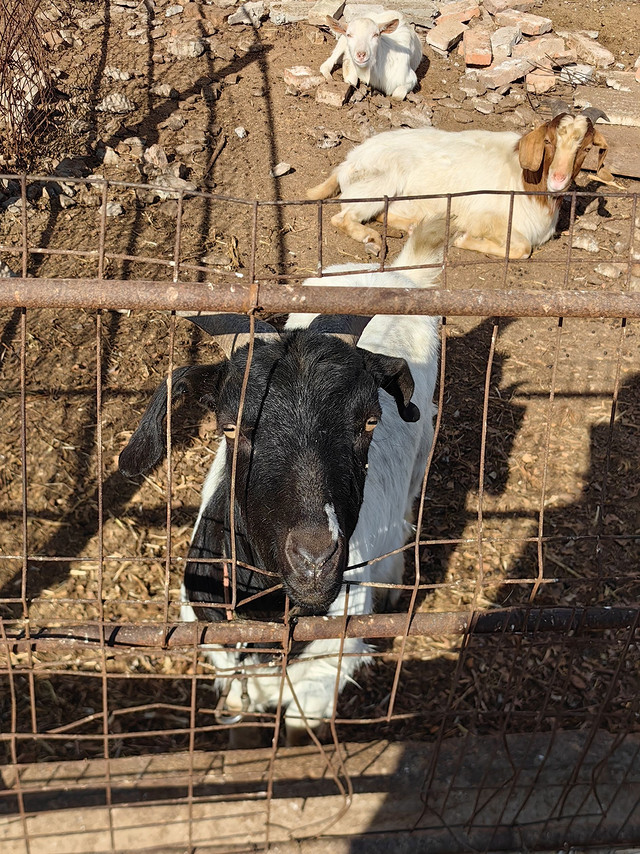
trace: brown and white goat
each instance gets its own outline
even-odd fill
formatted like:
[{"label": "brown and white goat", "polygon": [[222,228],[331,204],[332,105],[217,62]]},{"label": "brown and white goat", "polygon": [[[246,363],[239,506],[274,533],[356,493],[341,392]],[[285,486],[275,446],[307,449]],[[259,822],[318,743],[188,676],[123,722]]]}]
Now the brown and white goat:
[{"label": "brown and white goat", "polygon": [[511,202],[510,191],[514,192],[509,258],[528,258],[534,248],[546,242],[555,232],[561,201],[560,193],[565,191],[579,172],[587,153],[594,144],[599,150],[598,171],[602,168],[608,145],[590,116],[562,113],[521,138],[515,133],[478,130],[452,132],[431,128],[394,130],[371,137],[353,150],[323,183],[307,191],[308,199],[323,199],[341,193],[341,210],[331,218],[332,224],[377,253],[382,245],[379,233],[364,223],[381,215],[385,201],[349,202],[345,200],[422,195],[430,198],[391,200],[388,209],[388,225],[409,232],[423,218],[446,214],[447,194],[451,194],[451,214],[456,217],[455,246],[505,258]]}]

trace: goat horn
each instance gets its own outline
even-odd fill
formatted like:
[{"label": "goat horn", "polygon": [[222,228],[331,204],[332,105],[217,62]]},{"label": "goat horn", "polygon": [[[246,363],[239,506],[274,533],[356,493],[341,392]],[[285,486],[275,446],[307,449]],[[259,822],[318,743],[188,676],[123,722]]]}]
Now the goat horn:
[{"label": "goat horn", "polygon": [[582,109],[580,114],[585,116],[595,125],[597,121],[601,118],[605,121],[609,122],[610,121],[607,115],[601,109],[593,107],[588,107],[583,109]]},{"label": "goat horn", "polygon": [[[186,318],[208,334],[215,338],[215,342],[225,354],[229,358],[235,350],[249,343],[250,337],[250,318],[246,315],[218,313],[213,314],[193,315]],[[265,321],[255,320],[254,325],[254,337],[263,339],[279,334],[275,327]]]},{"label": "goat horn", "polygon": [[552,118],[555,118],[560,115],[565,114],[571,114],[572,110],[571,106],[564,101],[560,99],[556,99],[550,102],[550,106]]}]

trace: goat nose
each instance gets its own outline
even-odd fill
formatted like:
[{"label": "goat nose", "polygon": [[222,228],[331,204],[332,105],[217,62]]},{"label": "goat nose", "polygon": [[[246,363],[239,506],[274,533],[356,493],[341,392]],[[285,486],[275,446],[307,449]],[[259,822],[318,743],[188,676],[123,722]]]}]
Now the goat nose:
[{"label": "goat nose", "polygon": [[289,532],[285,546],[286,557],[291,567],[296,573],[314,576],[326,568],[332,568],[338,552],[339,542],[333,538],[327,527],[301,526]]}]

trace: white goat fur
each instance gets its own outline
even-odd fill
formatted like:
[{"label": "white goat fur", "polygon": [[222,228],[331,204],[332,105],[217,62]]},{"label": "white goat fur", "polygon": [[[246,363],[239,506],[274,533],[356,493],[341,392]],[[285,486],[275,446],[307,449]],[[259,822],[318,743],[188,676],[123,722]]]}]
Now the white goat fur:
[{"label": "white goat fur", "polygon": [[[325,182],[308,191],[308,198],[327,198],[339,190],[342,199],[456,193],[487,190],[524,191],[525,187],[519,156],[520,137],[517,133],[474,130],[455,132],[427,128],[396,130],[375,135],[353,149]],[[504,257],[510,204],[509,195],[479,194],[451,198],[451,212],[456,218],[455,227],[458,233],[454,241],[457,246]],[[533,248],[547,242],[555,232],[559,211],[559,200],[531,195],[515,195],[514,199],[510,251],[511,258],[528,258]],[[589,125],[585,117],[564,115],[557,125],[557,144],[542,191],[562,192],[570,183],[576,157],[585,139]],[[345,203],[331,222],[357,240],[381,246],[380,236],[375,230],[361,224],[379,215],[385,206],[381,200],[365,203]],[[393,200],[389,206],[388,225],[409,231],[421,218],[445,214],[448,200],[444,199]]]},{"label": "white goat fur", "polygon": [[330,82],[332,69],[342,61],[343,80],[355,87],[360,80],[372,88],[401,101],[417,86],[416,70],[422,60],[422,47],[414,30],[399,13],[387,11],[353,19],[346,27],[328,16],[327,21],[331,29],[339,36],[337,44],[329,58],[321,65],[320,70],[324,77]]},{"label": "white goat fur", "polygon": [[[382,391],[379,396],[383,414],[370,446],[364,496],[356,528],[349,542],[348,566],[357,565],[401,548],[412,531],[413,504],[420,491],[426,461],[433,439],[434,395],[439,355],[439,317],[377,315],[368,323],[357,345],[371,351],[406,358],[416,386],[412,398],[420,410],[420,419],[414,423],[403,422],[391,397]],[[367,662],[372,648],[360,638],[346,638],[343,643],[343,656],[339,660],[340,640],[315,640],[307,645],[299,659],[288,666],[282,697],[288,740],[295,740],[291,733],[316,727],[333,713],[336,682],[340,692],[362,664]],[[218,689],[230,688],[225,705],[230,714],[242,712],[240,670],[246,677],[251,711],[260,712],[277,706],[281,688],[282,666],[276,659],[266,665],[258,655],[246,655],[241,662],[240,653],[208,645],[206,654],[216,668]],[[373,613],[375,596],[386,593],[357,583],[401,584],[403,572],[403,556],[401,552],[368,565],[345,572],[343,588],[327,613],[332,616]],[[375,265],[358,265],[362,272],[325,279],[308,278],[304,285],[413,288],[433,284],[439,270],[371,272]],[[420,238],[419,228],[396,261],[397,266],[440,263],[443,245],[422,251],[415,245]],[[202,513],[224,475],[227,447],[222,441],[205,482],[196,530]],[[285,329],[308,327],[316,314],[291,314]],[[192,607],[183,603],[180,617],[186,621],[196,620]],[[385,598],[395,605],[400,591],[390,590]],[[354,264],[329,267],[332,273],[354,268]]]}]

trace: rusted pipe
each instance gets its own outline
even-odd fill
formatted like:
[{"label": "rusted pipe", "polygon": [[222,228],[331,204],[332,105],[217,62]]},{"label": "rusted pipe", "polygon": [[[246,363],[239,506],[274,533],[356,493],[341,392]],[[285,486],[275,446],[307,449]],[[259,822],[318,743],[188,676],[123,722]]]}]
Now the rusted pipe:
[{"label": "rusted pipe", "polygon": [[[282,313],[297,311],[331,314],[409,314],[464,316],[537,317],[640,318],[640,293],[568,291],[481,290],[321,287],[310,287],[266,281],[258,284],[258,313]],[[158,310],[248,312],[254,306],[255,292],[248,281],[226,282],[185,282],[171,283],[142,280],[56,279],[9,278],[0,280],[0,307],[110,309],[151,309]]]},{"label": "rusted pipe", "polygon": [[[288,641],[287,628],[281,623],[237,620],[213,623],[156,625],[110,624],[101,625],[97,623],[33,630],[27,640],[21,632],[6,628],[7,643],[0,644],[0,655],[9,648],[12,653],[53,651],[63,649],[98,646],[103,639],[105,646],[112,648],[172,649],[200,644],[234,644],[242,642],[257,644],[282,644]],[[527,634],[629,628],[635,624],[638,609],[597,607],[579,608],[503,608],[487,612],[462,612],[418,613],[411,618],[408,636],[471,634],[520,633]],[[407,614],[391,614],[354,615],[347,618],[346,625],[343,617],[301,617],[291,626],[291,640],[305,642],[313,640],[346,637],[375,639],[396,637],[405,634]]]}]

